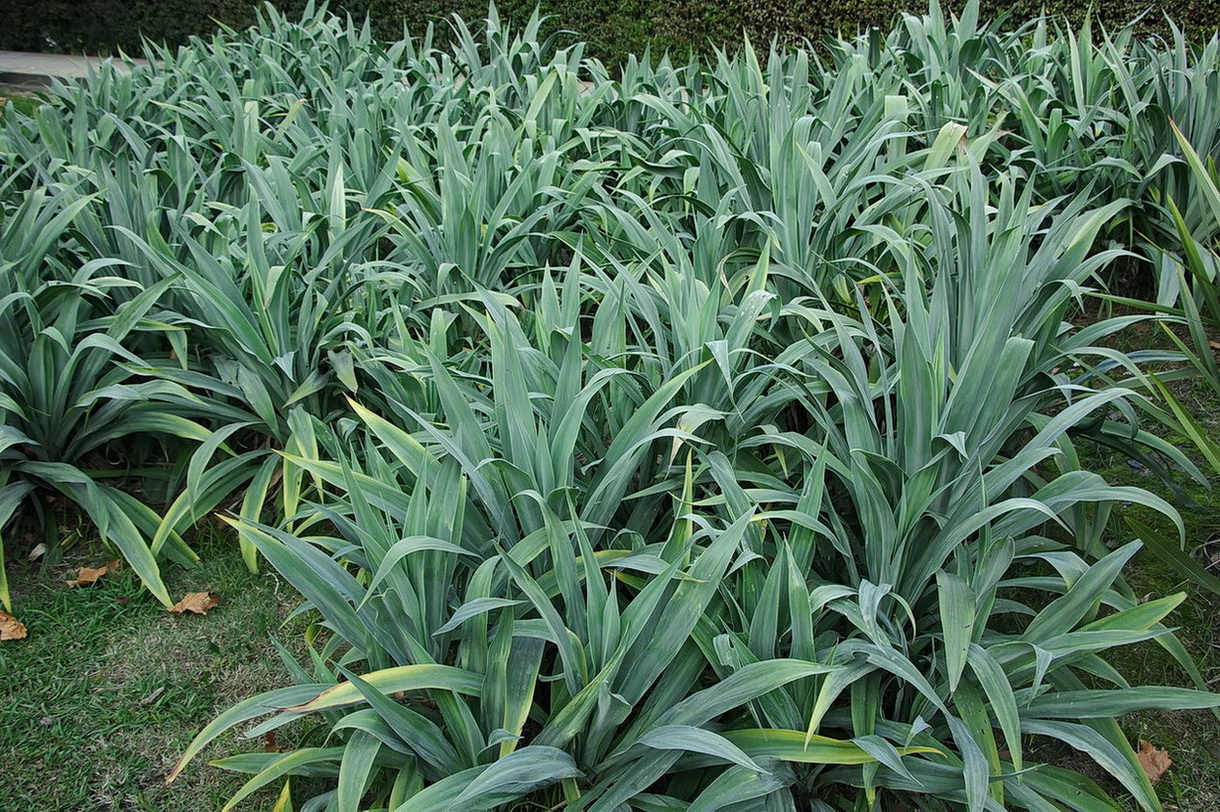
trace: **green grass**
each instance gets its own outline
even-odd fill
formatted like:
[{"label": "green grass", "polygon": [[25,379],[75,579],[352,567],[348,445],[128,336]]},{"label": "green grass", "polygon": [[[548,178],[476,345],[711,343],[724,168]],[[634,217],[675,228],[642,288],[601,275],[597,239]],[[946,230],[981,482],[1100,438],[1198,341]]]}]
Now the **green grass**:
[{"label": "green grass", "polygon": [[[170,569],[166,580],[176,599],[189,591],[217,592],[222,603],[205,616],[170,614],[145,591],[129,570],[80,589],[63,584],[78,564],[99,565],[107,557],[100,547],[76,552],[65,564],[44,569],[27,562],[11,562],[9,569],[18,614],[28,628],[28,639],[0,645],[0,756],[4,777],[0,784],[0,810],[218,810],[243,780],[200,763],[192,765],[173,785],[165,786],[166,775],[196,730],[232,703],[285,681],[284,669],[269,638],[299,639],[299,622],[284,623],[300,598],[273,574],[249,574],[232,541],[215,540],[203,564],[194,570]],[[262,749],[263,744],[232,736],[211,754]],[[262,794],[246,808],[269,808],[273,794]],[[294,745],[291,734],[280,733],[278,746]]]},{"label": "green grass", "polygon": [[[1158,787],[1167,808],[1203,811],[1220,809],[1220,723],[1210,711],[1148,711],[1124,716],[1121,726],[1133,742],[1143,739],[1169,752],[1174,763]],[[1189,595],[1169,620],[1211,687],[1220,684],[1220,597],[1195,585],[1150,551],[1144,550],[1134,559],[1126,574],[1128,583],[1136,595],[1156,597],[1184,591]],[[1178,504],[1186,529],[1187,546],[1197,562],[1220,575],[1220,491],[1203,487],[1184,476],[1178,482],[1195,505]],[[1151,641],[1111,652],[1111,663],[1134,684],[1161,684],[1191,688],[1190,679],[1163,648]],[[1081,462],[1114,485],[1142,487],[1172,501],[1170,490],[1149,471],[1120,454],[1087,446]],[[1173,383],[1170,389],[1211,437],[1220,437],[1220,403],[1206,381],[1196,378]],[[1172,539],[1176,531],[1171,521],[1158,512],[1131,505],[1123,511]],[[1116,348],[1125,351],[1146,347],[1151,343],[1167,344],[1159,334],[1139,328],[1115,340]],[[1066,752],[1062,757],[1063,763],[1113,787],[1105,773],[1090,768],[1088,757]],[[1187,438],[1162,431],[1157,432],[1185,451],[1192,448]],[[1205,466],[1200,454],[1190,454],[1195,463]]]},{"label": "green grass", "polygon": [[[1168,752],[1174,763],[1158,785],[1158,792],[1167,809],[1200,812],[1220,809],[1220,723],[1210,711],[1143,711],[1122,717],[1121,726],[1133,744],[1143,739]],[[1184,581],[1175,571],[1147,550],[1136,557],[1127,572],[1127,582],[1138,595],[1162,596],[1186,590],[1188,598],[1179,606],[1171,620],[1179,638],[1198,664],[1201,672],[1214,689],[1220,677],[1220,598]],[[1150,642],[1111,652],[1109,660],[1134,685],[1158,684],[1193,688],[1189,678],[1160,645]],[[1040,758],[1083,773],[1117,794],[1119,786],[1084,755],[1046,742],[1047,750],[1038,752]],[[1126,476],[1117,467],[1103,474],[1115,484],[1129,484],[1140,475]],[[1186,513],[1189,538],[1200,538],[1193,531],[1203,523]],[[1213,523],[1220,512],[1213,504],[1207,511]]]},{"label": "green grass", "polygon": [[0,85],[0,116],[9,107],[27,114],[31,113],[43,104],[43,96],[21,92],[12,92],[7,88]]}]

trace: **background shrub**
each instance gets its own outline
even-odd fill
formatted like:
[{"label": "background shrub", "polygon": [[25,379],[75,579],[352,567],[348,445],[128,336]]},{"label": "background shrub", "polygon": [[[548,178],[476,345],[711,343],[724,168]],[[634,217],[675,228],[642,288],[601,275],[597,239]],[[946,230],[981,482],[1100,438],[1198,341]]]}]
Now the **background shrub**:
[{"label": "background shrub", "polygon": [[[791,3],[784,0],[606,0],[579,4],[543,0],[537,5],[549,18],[542,32],[574,31],[588,44],[589,54],[615,64],[647,47],[708,53],[715,47],[737,47],[744,29],[754,41],[820,39],[840,32],[848,36],[868,27],[887,28],[898,12],[923,12],[924,3],[905,0],[835,0]],[[219,24],[239,29],[253,24],[260,3],[250,0],[7,0],[0,49],[140,53],[144,37],[174,46],[184,44],[193,35],[207,36]],[[981,7],[983,18],[1009,13],[1013,22],[1035,19],[1044,9],[1079,26],[1093,9],[1095,20],[1114,30],[1144,14],[1140,27],[1144,33],[1166,33],[1166,16],[1195,36],[1203,39],[1220,26],[1220,0],[1120,0],[1097,5],[1083,0],[984,0]],[[358,20],[368,17],[375,37],[392,42],[401,37],[404,24],[411,33],[422,32],[424,23],[458,14],[469,20],[480,20],[487,9],[483,0],[335,0],[330,9]],[[523,26],[535,6],[534,0],[512,0],[498,4],[501,20]],[[290,17],[300,16],[308,0],[272,0],[272,4]],[[957,11],[964,3],[954,0],[943,5]],[[449,26],[441,26],[438,35],[447,40]]]}]

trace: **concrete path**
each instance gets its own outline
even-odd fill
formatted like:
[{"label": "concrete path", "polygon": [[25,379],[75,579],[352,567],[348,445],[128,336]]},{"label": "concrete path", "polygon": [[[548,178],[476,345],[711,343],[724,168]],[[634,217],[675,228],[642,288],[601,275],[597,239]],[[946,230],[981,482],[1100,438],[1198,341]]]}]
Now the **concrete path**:
[{"label": "concrete path", "polygon": [[[102,58],[67,55],[0,51],[0,84],[23,88],[44,88],[51,85],[53,78],[68,80],[81,78],[85,76],[90,65],[96,65],[101,62]],[[116,60],[115,65],[120,70],[127,70],[129,66]],[[136,63],[144,64],[144,60],[136,59]]]}]

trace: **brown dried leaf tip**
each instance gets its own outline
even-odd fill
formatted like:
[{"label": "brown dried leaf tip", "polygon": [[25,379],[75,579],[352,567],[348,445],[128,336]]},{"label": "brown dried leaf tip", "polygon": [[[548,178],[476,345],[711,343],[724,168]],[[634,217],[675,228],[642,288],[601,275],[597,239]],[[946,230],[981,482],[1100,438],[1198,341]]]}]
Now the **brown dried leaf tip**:
[{"label": "brown dried leaf tip", "polygon": [[117,572],[121,570],[122,562],[120,559],[116,559],[98,568],[80,567],[76,578],[67,581],[68,585],[73,587],[82,586],[94,583],[102,577],[111,572]]},{"label": "brown dried leaf tip", "polygon": [[208,611],[219,604],[219,598],[207,592],[197,592],[188,594],[167,611],[178,613],[190,612],[198,614],[206,615]]},{"label": "brown dried leaf tip", "polygon": [[19,640],[27,637],[27,633],[26,626],[15,617],[1,610],[0,611],[0,641],[7,640]]},{"label": "brown dried leaf tip", "polygon": [[1137,758],[1150,781],[1154,783],[1158,782],[1166,771],[1172,766],[1173,762],[1166,750],[1156,748],[1150,742],[1140,739],[1139,744],[1140,748],[1137,754]]}]

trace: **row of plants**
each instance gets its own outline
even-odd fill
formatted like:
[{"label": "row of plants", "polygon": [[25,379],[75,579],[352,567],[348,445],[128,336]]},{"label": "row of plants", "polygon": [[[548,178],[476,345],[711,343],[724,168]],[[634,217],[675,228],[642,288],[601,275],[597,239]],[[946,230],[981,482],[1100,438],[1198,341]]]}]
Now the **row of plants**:
[{"label": "row of plants", "polygon": [[[681,809],[1113,809],[1118,791],[1146,810],[1161,807],[1115,717],[1130,710],[1220,707],[1166,620],[1184,594],[1137,598],[1122,573],[1143,540],[1205,582],[1172,540],[1121,523],[1122,505],[1146,505],[1181,523],[1174,506],[1142,489],[1112,486],[1080,462],[1087,443],[1117,449],[1166,479],[1207,475],[1155,429],[1183,431],[1213,465],[1217,449],[1167,393],[1162,379],[1214,367],[1204,319],[1214,319],[1220,124],[1207,92],[1220,81],[1220,39],[1198,47],[1056,29],[1044,19],[1012,32],[980,21],[974,4],[960,17],[905,15],[890,34],[839,42],[825,55],[789,50],[688,62],[630,58],[615,77],[578,45],[556,51],[537,18],[513,34],[492,13],[480,37],[456,19],[452,47],[435,48],[430,34],[389,44],[319,11],[290,22],[269,7],[257,28],[148,54],[155,64],[124,73],[106,67],[29,114],[10,110],[0,120],[0,518],[10,550],[41,541],[54,552],[66,524],[83,515],[166,605],[161,566],[193,564],[189,528],[215,512],[233,526],[251,568],[265,560],[298,589],[318,628],[308,662],[288,664],[296,684],[241,702],[203,729],[182,760],[188,763],[224,730],[256,720],[251,737],[308,716],[317,734],[289,752],[251,752],[216,762],[252,777],[233,802],[294,775],[328,778],[303,810],[470,808]],[[1130,684],[1106,652],[1151,641],[1171,653],[1198,690]],[[1030,737],[1085,751],[1113,781],[1111,787],[1030,756]],[[1114,351],[1108,338],[1148,320],[1178,326],[1178,351]],[[1097,311],[1146,298],[1134,316]]]}]

